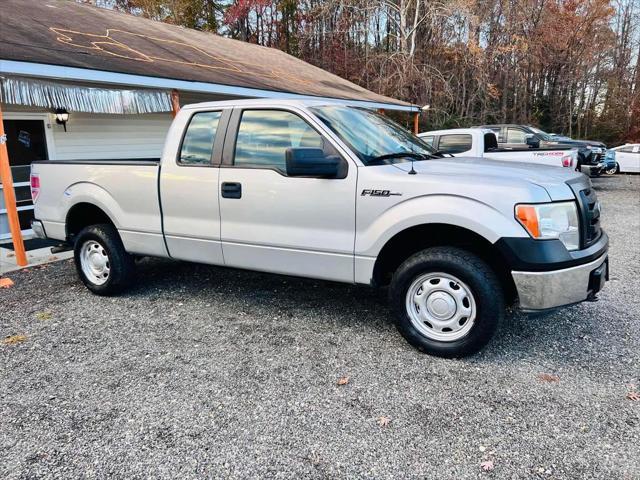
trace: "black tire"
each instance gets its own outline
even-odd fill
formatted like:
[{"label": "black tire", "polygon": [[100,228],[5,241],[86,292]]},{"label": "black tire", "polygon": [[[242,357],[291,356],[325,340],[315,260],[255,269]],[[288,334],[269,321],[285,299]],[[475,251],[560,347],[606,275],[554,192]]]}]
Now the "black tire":
[{"label": "black tire", "polygon": [[[393,276],[389,291],[391,305],[395,316],[397,328],[406,340],[418,350],[433,355],[446,358],[464,357],[478,352],[491,340],[505,316],[505,303],[503,289],[496,274],[487,263],[477,256],[461,248],[445,247],[432,247],[414,254],[399,267]],[[471,329],[461,338],[449,341],[438,340],[425,336],[414,326],[407,311],[406,300],[409,289],[414,281],[424,274],[440,272],[456,277],[469,288],[475,302],[476,316]]]},{"label": "black tire", "polygon": [[[76,236],[74,248],[74,256],[77,273],[85,286],[95,294],[106,296],[114,295],[121,292],[131,285],[135,277],[134,257],[126,252],[119,234],[113,225],[107,224],[99,224],[86,227]],[[83,271],[81,257],[83,246],[95,241],[101,248],[108,259],[109,272],[105,282],[100,284],[96,283]]]},{"label": "black tire", "polygon": [[609,175],[614,175],[619,173],[620,169],[619,165],[616,161],[615,168],[605,169],[604,172]]}]

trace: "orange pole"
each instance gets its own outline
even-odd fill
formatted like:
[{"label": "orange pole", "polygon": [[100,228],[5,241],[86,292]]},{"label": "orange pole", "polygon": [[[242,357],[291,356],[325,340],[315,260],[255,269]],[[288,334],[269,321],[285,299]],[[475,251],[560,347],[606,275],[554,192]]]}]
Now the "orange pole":
[{"label": "orange pole", "polygon": [[18,266],[27,266],[27,260],[24,244],[20,227],[12,176],[10,168],[3,121],[2,110],[0,106],[0,180],[3,186],[5,208],[7,212],[7,216],[9,224],[17,262]]},{"label": "orange pole", "polygon": [[175,119],[175,117],[178,113],[180,109],[179,96],[178,90],[174,89],[171,92],[171,97],[172,115]]},{"label": "orange pole", "polygon": [[413,118],[413,132],[416,136],[419,132],[419,118],[420,114],[418,113],[414,113]]}]

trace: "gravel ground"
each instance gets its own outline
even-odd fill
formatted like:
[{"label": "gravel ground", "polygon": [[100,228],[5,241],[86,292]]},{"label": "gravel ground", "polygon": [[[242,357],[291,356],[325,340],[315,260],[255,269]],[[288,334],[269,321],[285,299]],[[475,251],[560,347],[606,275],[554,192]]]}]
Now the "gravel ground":
[{"label": "gravel ground", "polygon": [[[443,360],[417,353],[398,335],[389,319],[384,294],[367,288],[149,259],[140,262],[140,285],[117,299],[93,296],[80,285],[69,261],[11,275],[15,287],[0,291],[0,338],[24,334],[22,341],[0,345],[0,478],[254,478],[401,477],[451,479],[474,478],[640,478],[640,402],[626,397],[640,387],[640,176],[618,176],[593,180],[603,204],[603,223],[611,238],[611,280],[596,303],[585,303],[534,318],[513,313],[489,348],[468,360]],[[492,462],[492,471],[482,471],[482,462]],[[350,377],[347,385],[336,384],[344,376]]]}]

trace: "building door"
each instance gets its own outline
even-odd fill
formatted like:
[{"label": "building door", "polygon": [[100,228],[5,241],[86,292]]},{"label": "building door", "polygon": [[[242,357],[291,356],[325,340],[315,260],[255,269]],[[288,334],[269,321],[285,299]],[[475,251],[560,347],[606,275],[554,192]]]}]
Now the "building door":
[{"label": "building door", "polygon": [[[49,159],[49,152],[47,144],[46,116],[33,116],[25,115],[22,119],[15,115],[6,115],[4,121],[4,127],[7,138],[6,142],[9,158],[9,162],[12,174],[21,229],[25,231],[30,230],[30,223],[33,218],[33,204],[31,200],[30,185],[30,166],[32,161]],[[0,195],[2,199],[0,205],[0,240],[10,238],[4,201],[4,196]]]}]

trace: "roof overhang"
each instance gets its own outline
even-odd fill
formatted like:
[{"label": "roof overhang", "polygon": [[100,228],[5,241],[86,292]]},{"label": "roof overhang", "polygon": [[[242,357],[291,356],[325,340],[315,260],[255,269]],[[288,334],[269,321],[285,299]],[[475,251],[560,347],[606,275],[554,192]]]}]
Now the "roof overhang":
[{"label": "roof overhang", "polygon": [[390,103],[384,103],[306,95],[268,90],[203,82],[191,81],[89,69],[56,65],[9,60],[0,60],[0,75],[16,75],[43,79],[62,80],[123,87],[138,87],[160,89],[176,89],[183,92],[211,94],[242,98],[269,98],[323,100],[368,108],[414,112],[420,112],[420,108],[415,105],[401,105]]}]

